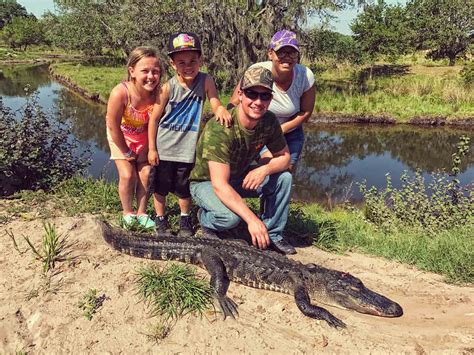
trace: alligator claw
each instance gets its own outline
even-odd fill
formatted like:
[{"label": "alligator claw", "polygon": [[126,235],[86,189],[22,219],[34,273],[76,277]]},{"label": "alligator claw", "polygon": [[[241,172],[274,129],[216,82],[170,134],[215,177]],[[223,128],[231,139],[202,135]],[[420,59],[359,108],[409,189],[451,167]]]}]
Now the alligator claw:
[{"label": "alligator claw", "polygon": [[218,301],[223,314],[225,319],[229,316],[231,316],[234,320],[236,315],[237,317],[238,315],[237,306],[235,302],[230,298],[226,296],[222,296],[224,297],[218,297]]},{"label": "alligator claw", "polygon": [[346,325],[344,322],[330,314],[329,313],[329,317],[324,319],[328,324],[330,326],[337,329],[340,328],[344,329],[345,327],[346,329]]}]

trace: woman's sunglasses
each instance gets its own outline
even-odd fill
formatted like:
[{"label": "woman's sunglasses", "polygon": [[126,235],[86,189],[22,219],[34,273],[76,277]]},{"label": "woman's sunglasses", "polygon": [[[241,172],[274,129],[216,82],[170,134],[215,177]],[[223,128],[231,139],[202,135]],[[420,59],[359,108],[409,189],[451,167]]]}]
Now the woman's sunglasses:
[{"label": "woman's sunglasses", "polygon": [[288,58],[294,59],[298,58],[299,54],[299,52],[295,50],[289,49],[281,49],[277,51],[274,51],[279,59],[286,57],[290,57]]},{"label": "woman's sunglasses", "polygon": [[244,90],[243,91],[244,95],[248,98],[252,100],[257,100],[255,99],[259,98],[263,101],[267,101],[271,99],[272,99],[273,94],[270,92],[259,92],[248,89]]}]

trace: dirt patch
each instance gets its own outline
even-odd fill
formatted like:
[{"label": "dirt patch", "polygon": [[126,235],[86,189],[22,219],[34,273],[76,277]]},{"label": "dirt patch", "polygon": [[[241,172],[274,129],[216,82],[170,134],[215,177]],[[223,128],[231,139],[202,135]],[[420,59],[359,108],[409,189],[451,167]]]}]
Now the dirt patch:
[{"label": "dirt patch", "polygon": [[[235,320],[224,320],[210,312],[205,317],[187,316],[176,324],[169,336],[157,344],[148,340],[149,326],[155,322],[137,295],[134,280],[139,266],[160,262],[134,258],[114,251],[103,240],[98,224],[92,215],[78,218],[59,218],[52,221],[73,246],[71,259],[56,266],[59,272],[48,280],[41,276],[41,266],[28,251],[21,255],[14,249],[12,241],[5,232],[9,230],[15,235],[21,252],[28,248],[21,235],[28,236],[37,246],[40,242],[43,230],[40,220],[27,221],[15,220],[0,226],[0,321],[0,353],[11,353],[21,350],[36,353],[143,353],[147,352],[172,353],[374,353],[470,353],[474,345],[474,288],[446,285],[440,276],[423,272],[405,265],[354,253],[342,256],[323,252],[313,247],[299,248],[294,258],[305,263],[312,262],[328,267],[349,272],[362,279],[367,286],[387,296],[401,304],[405,313],[401,318],[392,319],[369,316],[330,307],[327,308],[349,326],[346,330],[334,330],[325,323],[310,319],[300,313],[291,296],[247,287],[232,283],[228,293],[239,305],[240,316]],[[83,295],[93,287],[106,296],[103,305],[90,321],[83,316],[77,305]]]}]

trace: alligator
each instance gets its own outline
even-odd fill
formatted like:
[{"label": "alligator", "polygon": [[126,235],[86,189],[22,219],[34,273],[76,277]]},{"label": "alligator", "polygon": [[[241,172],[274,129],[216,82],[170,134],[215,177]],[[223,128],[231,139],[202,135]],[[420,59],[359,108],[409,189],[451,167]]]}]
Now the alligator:
[{"label": "alligator", "polygon": [[314,319],[325,320],[333,328],[346,328],[345,323],[323,308],[312,304],[311,300],[327,305],[353,310],[362,313],[384,317],[400,317],[403,313],[401,306],[389,299],[365,287],[361,280],[348,273],[325,268],[312,263],[304,264],[272,251],[262,250],[235,241],[201,237],[157,236],[144,233],[126,231],[112,226],[105,222],[100,221],[105,241],[117,250],[132,256],[157,260],[175,260],[196,265],[206,269],[210,276],[210,284],[213,289],[224,318],[238,316],[237,306],[233,300],[226,295],[230,280],[254,288],[276,291],[293,295],[297,306],[303,314]]}]

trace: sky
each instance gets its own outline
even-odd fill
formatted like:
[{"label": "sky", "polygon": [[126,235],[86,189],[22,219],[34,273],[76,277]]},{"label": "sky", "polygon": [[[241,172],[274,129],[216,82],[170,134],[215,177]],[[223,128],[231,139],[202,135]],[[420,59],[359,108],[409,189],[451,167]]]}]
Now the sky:
[{"label": "sky", "polygon": [[54,10],[54,1],[52,0],[17,0],[17,3],[21,4],[24,8],[25,7],[28,13],[32,13],[37,17],[41,17],[42,14],[47,10]]},{"label": "sky", "polygon": [[[352,34],[350,27],[351,22],[355,19],[358,13],[358,9],[349,9],[334,14],[338,17],[332,22],[332,29],[338,32],[349,35]],[[40,17],[47,10],[54,10],[54,0],[17,0],[17,2],[26,8],[27,12],[33,13],[36,17]],[[407,0],[384,0],[388,4],[394,5],[398,4],[405,5]]]},{"label": "sky", "polygon": [[[353,20],[357,17],[358,11],[362,11],[362,7],[358,9],[349,9],[334,13],[338,17],[332,21],[331,26],[332,24],[332,29],[343,34],[350,35],[354,34],[350,29],[350,25]],[[399,4],[405,7],[407,0],[385,0],[385,3],[391,5],[395,5]]]}]

